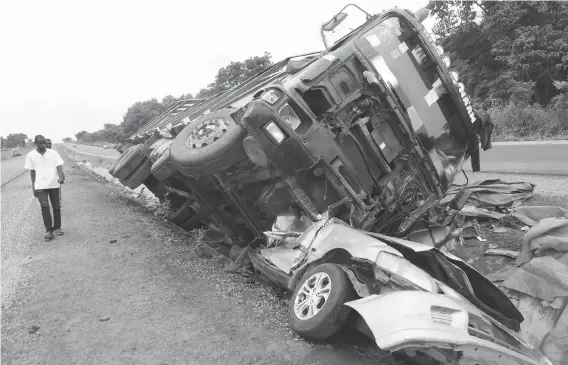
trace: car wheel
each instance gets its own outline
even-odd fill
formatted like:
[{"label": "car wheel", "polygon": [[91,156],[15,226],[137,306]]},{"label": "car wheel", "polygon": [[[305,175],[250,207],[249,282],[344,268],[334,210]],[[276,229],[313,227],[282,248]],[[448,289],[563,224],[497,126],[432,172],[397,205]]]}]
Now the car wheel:
[{"label": "car wheel", "polygon": [[197,119],[188,124],[175,138],[170,149],[170,156],[173,166],[183,174],[189,177],[198,177],[219,172],[247,158],[242,146],[242,142],[246,133],[243,128],[234,121],[231,116],[232,110],[219,110]]},{"label": "car wheel", "polygon": [[356,295],[349,279],[344,271],[336,265],[327,263],[308,270],[294,291],[290,300],[288,309],[290,324],[293,330],[303,337],[313,340],[325,340],[337,332],[347,320],[352,309],[343,304],[354,299]]}]

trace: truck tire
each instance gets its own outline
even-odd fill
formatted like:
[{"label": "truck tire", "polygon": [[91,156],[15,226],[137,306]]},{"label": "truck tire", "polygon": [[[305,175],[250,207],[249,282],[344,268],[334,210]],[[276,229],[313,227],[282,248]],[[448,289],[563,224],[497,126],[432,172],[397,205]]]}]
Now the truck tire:
[{"label": "truck tire", "polygon": [[132,175],[124,179],[124,185],[131,189],[135,189],[143,183],[147,179],[151,172],[151,163],[149,160],[145,160]]},{"label": "truck tire", "polygon": [[153,150],[150,148],[163,137],[157,133],[154,133],[149,139],[145,141],[142,145],[141,153],[146,157],[149,158],[150,155]]},{"label": "truck tire", "polygon": [[142,153],[142,145],[137,145],[121,163],[117,165],[114,171],[114,176],[120,179],[124,180],[138,170],[138,166],[142,164],[146,158]]},{"label": "truck tire", "polygon": [[113,164],[109,170],[109,173],[114,176],[114,171],[115,171],[117,166],[122,163],[127,156],[133,151],[130,151],[136,147],[134,146],[129,147],[124,153],[122,153],[119,157]]},{"label": "truck tire", "polygon": [[[295,289],[289,302],[288,309],[290,327],[301,336],[313,340],[325,340],[337,332],[347,320],[351,312],[350,308],[343,303],[354,299],[356,295],[351,283],[345,272],[335,264],[326,263],[315,267],[306,272]],[[311,291],[315,288],[315,292]]]},{"label": "truck tire", "polygon": [[156,162],[152,165],[151,172],[159,181],[166,181],[175,171],[171,165],[170,157],[169,152],[166,151]]},{"label": "truck tire", "polygon": [[170,156],[173,167],[188,177],[197,177],[209,175],[222,171],[235,164],[247,158],[242,146],[242,142],[246,134],[245,130],[233,120],[230,115],[234,110],[225,109],[210,113],[189,123],[174,140],[170,149]]}]

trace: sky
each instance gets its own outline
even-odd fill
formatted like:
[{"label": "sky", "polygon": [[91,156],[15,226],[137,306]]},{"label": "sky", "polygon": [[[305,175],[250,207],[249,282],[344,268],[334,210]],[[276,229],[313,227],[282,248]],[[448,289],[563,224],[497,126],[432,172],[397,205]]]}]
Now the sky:
[{"label": "sky", "polygon": [[[25,133],[31,138],[40,133],[57,142],[82,130],[91,132],[101,129],[105,123],[119,124],[128,107],[136,102],[155,98],[160,100],[167,95],[195,94],[214,80],[217,70],[231,62],[270,52],[275,62],[289,56],[323,49],[319,27],[351,0],[289,0],[273,3],[265,0],[221,1],[155,0],[99,0],[90,2],[73,0],[25,1],[4,1],[0,7],[0,133],[4,137],[11,133]],[[414,10],[427,5],[427,0],[362,0],[355,3],[371,14],[394,6]]]}]

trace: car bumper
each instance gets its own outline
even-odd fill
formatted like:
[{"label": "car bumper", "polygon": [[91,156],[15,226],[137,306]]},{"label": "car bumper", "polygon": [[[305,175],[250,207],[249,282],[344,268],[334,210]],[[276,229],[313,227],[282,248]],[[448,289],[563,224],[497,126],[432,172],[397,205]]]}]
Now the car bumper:
[{"label": "car bumper", "polygon": [[[371,331],[379,348],[389,351],[395,351],[405,349],[414,349],[439,348],[453,350],[461,354],[458,364],[502,364],[547,365],[551,364],[540,352],[518,338],[515,334],[487,316],[469,303],[443,295],[417,291],[403,291],[380,295],[374,295],[346,303],[360,314]],[[475,327],[475,323],[483,323],[484,332]]]}]

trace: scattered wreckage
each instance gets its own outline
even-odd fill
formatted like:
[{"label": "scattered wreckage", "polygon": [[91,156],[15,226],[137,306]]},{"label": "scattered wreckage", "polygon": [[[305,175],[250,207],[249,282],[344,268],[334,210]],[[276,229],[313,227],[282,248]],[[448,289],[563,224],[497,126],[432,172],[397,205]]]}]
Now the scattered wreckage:
[{"label": "scattered wreckage", "polygon": [[[515,334],[524,318],[501,291],[466,263],[429,245],[405,240],[414,232],[432,232],[433,226],[443,227],[443,234],[436,238],[437,244],[454,236],[455,217],[470,196],[465,186],[449,200],[444,198],[469,157],[474,171],[479,171],[479,146],[489,149],[492,126],[484,113],[476,114],[456,71],[451,71],[449,58],[421,24],[429,11],[411,12],[396,8],[374,16],[353,5],[348,5],[321,28],[325,51],[285,59],[234,88],[206,100],[185,100],[172,105],[142,128],[118,149],[123,153],[109,172],[131,189],[143,184],[159,198],[170,192],[174,209],[169,219],[188,229],[204,224],[224,235],[234,248],[243,247],[255,269],[275,283],[293,292],[289,306],[290,325],[304,337],[321,340],[333,335],[349,318],[356,317],[362,331],[375,339],[381,349],[425,352],[444,363],[475,364],[549,364],[542,354],[525,344]],[[331,45],[328,38],[353,12],[364,15],[364,22]]]}]

